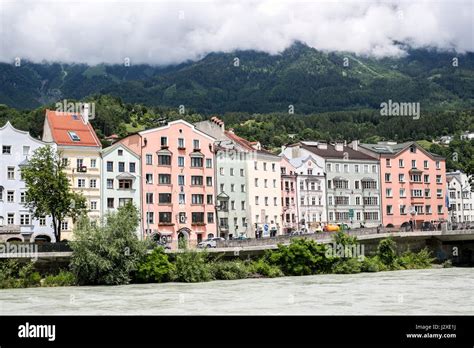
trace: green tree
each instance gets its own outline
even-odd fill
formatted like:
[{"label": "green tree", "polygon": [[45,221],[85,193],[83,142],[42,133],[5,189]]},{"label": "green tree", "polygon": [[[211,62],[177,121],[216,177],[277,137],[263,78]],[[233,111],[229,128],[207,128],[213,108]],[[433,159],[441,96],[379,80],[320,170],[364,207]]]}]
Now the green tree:
[{"label": "green tree", "polygon": [[136,232],[139,222],[139,213],[136,207],[131,204],[128,204],[119,208],[117,212],[108,214],[105,218],[105,223],[99,226],[91,224],[86,217],[81,217],[76,227],[75,234],[75,240],[69,243],[74,252],[71,260],[71,269],[80,285],[87,284],[96,285],[100,284],[111,285],[126,284],[130,282],[132,273],[138,270],[138,266],[147,253],[148,242],[138,240]]},{"label": "green tree", "polygon": [[396,243],[390,238],[386,238],[382,240],[379,243],[377,251],[377,255],[382,262],[384,264],[389,267],[393,266],[395,262],[397,257],[396,250]]},{"label": "green tree", "polygon": [[25,204],[33,211],[34,218],[50,215],[52,219],[56,241],[60,242],[61,236],[61,222],[67,217],[71,217],[74,221],[86,212],[85,198],[82,194],[71,191],[69,181],[64,171],[65,165],[62,161],[59,154],[50,146],[44,146],[36,150],[30,158],[25,166],[21,167],[21,174],[26,186]]},{"label": "green tree", "polygon": [[170,263],[168,257],[165,253],[163,247],[158,247],[153,250],[151,254],[147,255],[144,261],[139,264],[137,273],[136,274],[136,279],[140,282],[161,282],[168,281],[172,272],[174,271],[174,265]]},{"label": "green tree", "polygon": [[176,255],[174,263],[175,267],[172,273],[172,278],[174,281],[191,283],[208,281],[212,280],[211,264],[207,262],[207,252],[202,252],[190,250],[186,250]]},{"label": "green tree", "polygon": [[267,255],[267,259],[270,264],[278,265],[286,275],[309,275],[319,273],[325,273],[329,272],[333,259],[326,257],[326,246],[322,244],[319,244],[313,240],[303,239],[292,239],[290,246],[278,245],[278,249],[274,251],[269,251]]}]

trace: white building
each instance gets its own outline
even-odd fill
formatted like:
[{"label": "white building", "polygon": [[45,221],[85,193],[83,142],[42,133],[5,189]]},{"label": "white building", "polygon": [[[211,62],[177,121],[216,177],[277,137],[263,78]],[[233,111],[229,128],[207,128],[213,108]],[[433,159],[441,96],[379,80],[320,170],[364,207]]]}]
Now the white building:
[{"label": "white building", "polygon": [[461,140],[470,140],[474,139],[474,132],[469,132],[467,131],[465,132],[460,136]]},{"label": "white building", "polygon": [[15,129],[8,121],[4,126],[0,128],[0,147],[1,151],[0,156],[0,241],[18,240],[25,241],[34,241],[36,238],[54,242],[55,238],[51,217],[48,216],[37,219],[32,217],[32,212],[23,204],[26,190],[25,183],[21,178],[20,166],[28,164],[28,159],[33,153],[37,149],[43,146],[49,145],[55,148],[55,144],[43,142],[30,136],[28,132]]},{"label": "white building", "polygon": [[[298,159],[302,162],[311,156],[311,162],[305,161],[306,165],[301,164],[298,166],[307,171],[306,176],[319,176],[318,180],[324,176],[324,185],[319,189],[316,181],[314,185],[316,192],[310,187],[305,186],[301,189],[301,181],[298,185],[300,204],[299,208],[300,216],[304,216],[306,221],[309,217],[305,213],[305,206],[310,206],[312,210],[307,210],[309,214],[316,214],[318,220],[319,215],[315,207],[311,207],[315,198],[315,205],[319,205],[318,197],[323,190],[327,203],[322,200],[323,212],[327,211],[327,217],[321,214],[321,222],[336,223],[346,223],[352,228],[363,226],[368,227],[375,227],[381,224],[379,173],[380,169],[379,160],[360,151],[357,147],[353,148],[341,143],[329,144],[325,142],[303,141],[284,148],[282,154],[291,159]],[[298,178],[306,179],[301,174],[301,170],[298,170]],[[308,205],[307,197],[312,200]],[[311,215],[311,223],[313,219],[313,215]],[[313,163],[317,166],[312,167]],[[301,202],[303,196],[304,202]]]},{"label": "white building", "polygon": [[326,187],[324,171],[324,159],[306,153],[302,156],[293,158],[289,162],[296,168],[297,178],[297,192],[298,202],[299,220],[301,229],[306,232],[313,232],[323,224],[327,224],[326,195]]},{"label": "white building", "polygon": [[283,233],[281,217],[282,213],[282,207],[281,202],[282,198],[281,187],[281,158],[261,148],[260,143],[250,144],[255,150],[255,157],[254,161],[247,161],[247,170],[248,176],[247,180],[249,203],[249,208],[251,213],[250,222],[254,227],[255,231],[251,236],[253,237],[257,234],[264,237],[279,235]]},{"label": "white building", "polygon": [[[102,158],[101,193],[101,215],[104,217],[106,213],[116,211],[118,207],[122,206],[130,202],[135,205],[141,213],[141,181],[139,176],[141,172],[141,164],[140,157],[122,143],[116,143],[116,144],[102,150],[101,152]],[[137,233],[141,238],[140,224],[137,229]]]},{"label": "white building", "polygon": [[218,205],[219,235],[225,237],[236,237],[243,235],[253,238],[257,235],[263,237],[267,237],[282,234],[281,172],[280,165],[281,158],[262,148],[260,142],[251,142],[238,136],[231,130],[225,130],[224,122],[214,116],[210,121],[198,122],[195,127],[216,139],[216,146],[218,150],[216,158],[216,176],[217,188],[216,197]]},{"label": "white building", "polygon": [[469,177],[464,173],[460,171],[455,172],[450,172],[446,173],[447,183],[448,181],[449,201],[449,215],[450,221],[455,223],[466,222],[474,222],[474,194],[471,190],[471,186],[469,182]]}]

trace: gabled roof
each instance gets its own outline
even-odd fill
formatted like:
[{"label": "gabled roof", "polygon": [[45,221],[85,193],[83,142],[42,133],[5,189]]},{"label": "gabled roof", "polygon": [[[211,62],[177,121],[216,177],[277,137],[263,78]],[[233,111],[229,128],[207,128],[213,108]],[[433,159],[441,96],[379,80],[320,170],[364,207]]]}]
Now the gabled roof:
[{"label": "gabled roof", "polygon": [[141,131],[137,133],[141,136],[161,130],[169,128],[173,125],[178,124],[182,124],[189,127],[195,132],[207,138],[212,141],[215,141],[215,138],[204,132],[195,127],[196,126],[182,119],[180,119],[173,121],[169,122],[165,125],[158,127],[148,129]]},{"label": "gabled roof", "polygon": [[4,125],[0,127],[0,130],[9,129],[10,129],[15,132],[21,134],[28,136],[30,139],[31,140],[39,144],[46,145],[51,145],[55,144],[51,142],[46,142],[36,138],[32,137],[28,131],[23,131],[15,128],[10,122],[11,121],[7,121]]},{"label": "gabled roof", "polygon": [[440,159],[444,159],[444,157],[430,152],[426,150],[415,141],[411,141],[398,144],[385,144],[387,143],[379,144],[360,144],[358,145],[368,150],[381,155],[391,155],[395,156],[402,152],[406,150],[411,146],[414,145],[421,151],[431,158]]},{"label": "gabled roof", "polygon": [[254,151],[257,153],[269,156],[278,157],[280,157],[267,150],[263,149],[257,149],[253,146],[258,144],[258,142],[251,142],[246,139],[243,138],[230,131],[224,131],[225,135],[231,140],[243,148],[244,150],[249,151]]},{"label": "gabled roof", "polygon": [[450,173],[446,173],[446,179],[448,183],[450,183],[454,180],[458,181],[459,184],[461,184],[461,181],[459,176],[457,175],[447,175]]},{"label": "gabled roof", "polygon": [[224,133],[228,138],[240,146],[245,150],[251,151],[255,151],[255,150],[251,144],[251,142],[245,139],[240,137],[234,133],[226,130]]},{"label": "gabled roof", "polygon": [[103,157],[107,156],[108,154],[118,148],[122,148],[123,149],[134,156],[138,159],[141,157],[124,144],[122,143],[116,143],[104,149],[101,152]]},{"label": "gabled roof", "polygon": [[[64,112],[56,112],[56,111],[46,109],[46,122],[48,123],[53,141],[58,145],[67,146],[79,146],[98,147],[102,147],[101,143],[96,134],[90,122],[84,123],[81,115],[80,114]],[[78,136],[79,140],[75,141],[71,138],[70,132],[74,132]]]},{"label": "gabled roof", "polygon": [[385,143],[381,144],[360,144],[358,145],[362,147],[379,154],[396,154],[400,152],[404,149],[407,148],[415,142],[411,141],[407,142],[394,144],[389,144]]},{"label": "gabled roof", "polygon": [[302,165],[309,161],[314,162],[317,167],[323,169],[323,167],[319,166],[318,161],[314,158],[312,154],[309,154],[305,157],[298,157],[290,159],[289,160],[289,161],[295,169],[299,169]]}]

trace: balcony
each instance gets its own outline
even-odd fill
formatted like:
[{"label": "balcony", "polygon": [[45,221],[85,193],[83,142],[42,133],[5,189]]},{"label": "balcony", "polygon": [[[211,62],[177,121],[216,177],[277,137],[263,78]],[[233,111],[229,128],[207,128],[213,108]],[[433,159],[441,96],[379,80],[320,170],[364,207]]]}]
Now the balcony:
[{"label": "balcony", "polygon": [[161,226],[174,226],[175,224],[171,222],[159,222],[158,225]]}]

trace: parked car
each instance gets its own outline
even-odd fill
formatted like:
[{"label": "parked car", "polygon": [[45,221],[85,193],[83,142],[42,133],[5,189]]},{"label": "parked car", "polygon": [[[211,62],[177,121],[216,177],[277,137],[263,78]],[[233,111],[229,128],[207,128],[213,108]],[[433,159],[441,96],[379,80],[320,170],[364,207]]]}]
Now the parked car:
[{"label": "parked car", "polygon": [[200,248],[216,248],[217,246],[217,241],[224,241],[225,239],[221,237],[215,237],[213,238],[209,238],[198,243],[197,247]]},{"label": "parked car", "polygon": [[339,225],[335,224],[326,224],[323,229],[324,232],[335,232],[339,231]]},{"label": "parked car", "polygon": [[346,231],[351,229],[347,224],[343,223],[339,223],[335,224],[330,223],[326,225],[325,225],[323,229],[324,232],[335,232],[342,231],[342,230]]},{"label": "parked car", "polygon": [[244,235],[241,235],[235,238],[232,239],[234,240],[248,240],[249,238]]},{"label": "parked car", "polygon": [[343,223],[338,223],[337,225],[339,226],[339,230],[349,230],[351,229],[347,224]]}]

